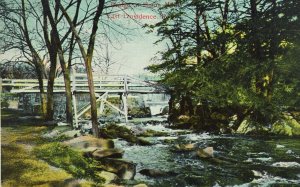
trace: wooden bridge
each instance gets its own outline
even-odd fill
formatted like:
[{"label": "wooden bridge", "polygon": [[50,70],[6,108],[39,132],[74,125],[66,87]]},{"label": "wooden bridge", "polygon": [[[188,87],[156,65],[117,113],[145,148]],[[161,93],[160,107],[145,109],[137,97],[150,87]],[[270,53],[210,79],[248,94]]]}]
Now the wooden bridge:
[{"label": "wooden bridge", "polygon": [[[161,93],[165,93],[164,87],[159,86],[155,81],[147,81],[136,78],[131,76],[125,75],[110,75],[100,76],[94,75],[94,84],[97,102],[100,102],[100,114],[102,114],[104,110],[104,106],[107,106],[115,110],[124,115],[126,123],[128,120],[128,115],[127,98],[129,94],[140,94]],[[37,79],[2,79],[0,82],[0,90],[12,93],[39,93],[40,91],[38,81]],[[90,103],[80,109],[79,110],[77,106],[76,93],[89,93],[87,78],[85,74],[74,74],[71,78],[73,101],[74,115],[76,126],[78,126],[78,119],[86,112],[90,109]],[[54,89],[54,93],[65,93],[65,86],[63,78],[56,78],[53,89]],[[121,108],[115,106],[107,100],[109,94],[116,94],[120,95],[122,106]],[[47,81],[45,78],[44,82],[44,90],[47,91]]]},{"label": "wooden bridge", "polygon": [[[138,93],[142,94],[155,93],[163,93],[166,91],[160,86],[158,86],[156,82],[152,81],[145,81],[131,76],[125,75],[107,75],[103,76],[94,76],[94,85],[96,93]],[[39,93],[39,87],[37,79],[2,79],[2,87],[12,93]],[[86,75],[84,74],[77,74],[73,76],[71,81],[72,87],[72,91],[78,93],[89,93],[89,90]],[[65,86],[63,78],[55,78],[54,91],[56,93],[65,93]],[[47,80],[44,80],[44,90],[47,91]]]}]

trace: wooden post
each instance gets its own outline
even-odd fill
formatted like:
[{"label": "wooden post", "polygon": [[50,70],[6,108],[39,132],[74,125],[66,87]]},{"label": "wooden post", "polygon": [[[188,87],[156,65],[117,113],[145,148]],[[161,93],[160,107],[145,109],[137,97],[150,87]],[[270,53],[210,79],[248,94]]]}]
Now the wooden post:
[{"label": "wooden post", "polygon": [[[78,123],[77,108],[77,102],[75,94],[76,90],[76,71],[73,67],[72,70],[73,68],[72,79],[72,94],[73,100],[72,98],[73,102],[74,118],[75,118],[75,128],[78,128]],[[73,127],[74,127],[74,126],[72,123]]]},{"label": "wooden post", "polygon": [[103,114],[104,109],[105,105],[105,101],[107,100],[108,92],[107,92],[103,94],[100,105],[100,112],[99,110],[100,115]]},{"label": "wooden post", "polygon": [[125,93],[123,93],[122,97],[123,107],[125,118],[125,122],[128,123],[128,111],[127,98],[127,94]]},{"label": "wooden post", "polygon": [[1,124],[2,118],[1,120],[2,113],[1,115],[2,108],[1,104],[2,100],[2,78],[0,78],[0,127],[3,125]]},{"label": "wooden post", "polygon": [[128,89],[128,82],[127,75],[125,75],[124,80],[124,92],[122,96],[123,106],[123,108],[125,116],[125,122],[128,123],[128,107],[127,103]]}]

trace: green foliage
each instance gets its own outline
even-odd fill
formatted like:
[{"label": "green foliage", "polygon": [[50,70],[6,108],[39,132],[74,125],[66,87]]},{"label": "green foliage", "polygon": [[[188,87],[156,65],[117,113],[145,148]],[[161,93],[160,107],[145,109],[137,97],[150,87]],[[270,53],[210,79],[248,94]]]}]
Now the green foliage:
[{"label": "green foliage", "polygon": [[[153,72],[160,72],[163,78],[161,82],[171,88],[175,103],[180,103],[183,98],[190,97],[193,103],[188,106],[194,106],[205,101],[212,107],[226,107],[239,106],[246,109],[250,115],[252,120],[262,123],[274,122],[280,117],[280,113],[288,108],[298,108],[300,103],[299,98],[300,91],[299,78],[299,58],[300,33],[295,31],[300,29],[299,15],[300,3],[296,1],[244,0],[245,4],[236,4],[232,1],[200,1],[182,0],[161,8],[162,12],[167,15],[165,19],[155,25],[150,26],[151,31],[156,31],[161,38],[158,42],[167,42],[166,50],[159,53],[161,63],[149,66],[148,69]],[[196,59],[194,64],[188,64],[186,60],[192,57]],[[185,102],[181,102],[180,108],[184,108]],[[174,112],[178,115],[183,114]]]},{"label": "green foliage", "polygon": [[35,155],[39,158],[46,161],[52,165],[61,168],[65,170],[77,178],[89,178],[96,182],[101,183],[103,182],[103,179],[96,175],[95,172],[92,161],[87,159],[88,158],[83,157],[82,153],[76,151],[71,149],[67,146],[57,142],[46,144],[36,147],[34,150]]}]

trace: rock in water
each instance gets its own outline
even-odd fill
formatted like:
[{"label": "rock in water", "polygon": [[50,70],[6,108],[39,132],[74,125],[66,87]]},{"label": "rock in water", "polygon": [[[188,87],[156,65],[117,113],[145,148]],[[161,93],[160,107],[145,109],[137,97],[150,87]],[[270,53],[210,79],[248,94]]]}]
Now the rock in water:
[{"label": "rock in water", "polygon": [[73,148],[77,149],[81,151],[86,152],[94,151],[98,149],[105,149],[114,148],[114,143],[112,140],[108,139],[101,139],[90,136],[80,136],[80,137],[69,140],[64,142],[64,144],[71,146]]},{"label": "rock in water", "polygon": [[101,168],[107,171],[117,174],[119,178],[124,179],[133,179],[136,173],[136,164],[133,163],[133,162],[122,159],[104,158],[106,159],[104,159],[100,161],[101,165]]},{"label": "rock in water", "polygon": [[193,151],[195,148],[195,144],[176,144],[175,146],[175,150],[176,152],[180,152]]},{"label": "rock in water", "polygon": [[212,158],[213,156],[213,147],[208,147],[206,148],[197,150],[197,155],[201,158]]},{"label": "rock in water", "polygon": [[165,177],[173,175],[174,175],[176,174],[172,172],[168,172],[156,169],[144,169],[138,172],[146,176],[153,177]]},{"label": "rock in water", "polygon": [[107,157],[114,158],[122,158],[122,157],[124,153],[124,151],[119,149],[108,149],[104,150],[97,150],[91,153],[92,157],[96,159],[97,160],[99,160]]},{"label": "rock in water", "polygon": [[299,136],[300,134],[300,125],[298,121],[293,118],[289,116],[285,115],[283,119],[277,121],[272,125],[271,132],[272,132],[276,134],[282,135],[295,136]]}]

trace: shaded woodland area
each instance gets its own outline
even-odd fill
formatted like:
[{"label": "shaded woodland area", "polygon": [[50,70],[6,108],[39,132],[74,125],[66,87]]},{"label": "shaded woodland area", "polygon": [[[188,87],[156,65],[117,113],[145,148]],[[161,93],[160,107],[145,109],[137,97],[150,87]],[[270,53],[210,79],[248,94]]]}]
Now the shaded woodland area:
[{"label": "shaded woodland area", "polygon": [[259,126],[267,126],[284,117],[283,112],[291,112],[294,117],[299,119],[299,108],[300,104],[299,95],[300,84],[299,80],[300,76],[299,71],[300,66],[299,59],[300,42],[299,33],[300,26],[299,15],[300,5],[299,1],[263,0],[248,0],[200,1],[180,0],[162,7],[161,11],[167,16],[160,22],[154,25],[148,25],[149,32],[155,32],[162,38],[156,42],[166,44],[166,50],[158,53],[157,63],[148,67],[149,71],[161,73],[163,78],[161,82],[170,88],[171,97],[170,104],[170,120],[176,123],[182,121],[189,123],[199,130],[217,130],[222,127],[227,128],[230,121],[234,121],[233,128],[237,129],[241,121],[247,119],[254,122]]}]

